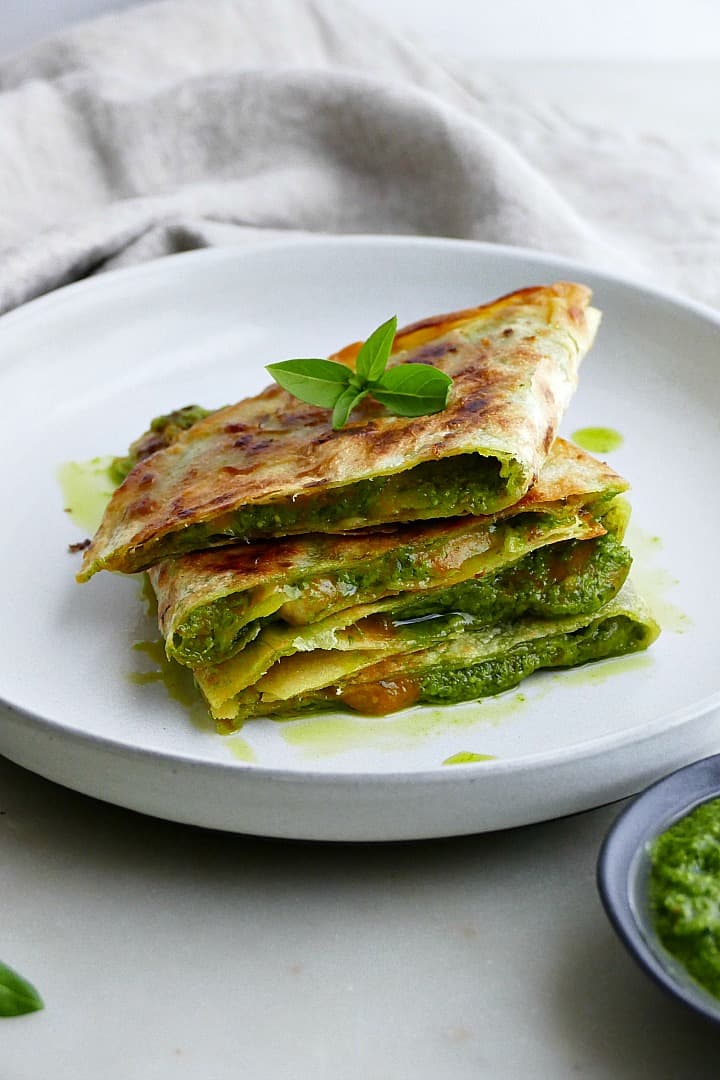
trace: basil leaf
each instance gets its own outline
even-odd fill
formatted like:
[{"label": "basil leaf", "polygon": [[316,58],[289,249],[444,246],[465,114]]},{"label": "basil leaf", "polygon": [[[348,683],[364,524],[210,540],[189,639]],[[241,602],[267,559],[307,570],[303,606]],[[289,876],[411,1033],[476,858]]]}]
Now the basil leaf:
[{"label": "basil leaf", "polygon": [[332,408],[347,386],[352,375],[352,371],[344,365],[329,360],[310,358],[306,359],[293,359],[267,365],[266,369],[280,386],[298,399],[307,403],[326,408]]},{"label": "basil leaf", "polygon": [[374,331],[363,344],[356,358],[355,368],[357,375],[364,381],[374,381],[379,380],[385,370],[392,347],[397,328],[397,317],[393,316]]},{"label": "basil leaf", "polygon": [[428,365],[408,363],[399,365],[385,372],[378,384],[369,387],[373,397],[396,415],[405,416],[417,416],[426,415],[443,410],[447,406],[452,380],[446,373]]},{"label": "basil leaf", "polygon": [[342,428],[347,421],[351,412],[360,401],[370,392],[366,389],[359,392],[353,387],[349,387],[340,396],[337,400],[334,407],[332,419],[332,424],[334,431]]},{"label": "basil leaf", "polygon": [[299,400],[324,408],[333,409],[332,424],[334,431],[342,428],[356,405],[369,393],[396,415],[407,416],[427,415],[442,410],[447,405],[452,381],[448,375],[429,365],[408,363],[386,370],[397,330],[397,317],[393,317],[374,330],[357,353],[355,371],[335,361],[313,358],[299,358],[268,365],[267,370],[280,386]]},{"label": "basil leaf", "polygon": [[36,989],[20,975],[0,962],[0,1016],[5,1017],[16,1016],[43,1009],[43,1003]]}]

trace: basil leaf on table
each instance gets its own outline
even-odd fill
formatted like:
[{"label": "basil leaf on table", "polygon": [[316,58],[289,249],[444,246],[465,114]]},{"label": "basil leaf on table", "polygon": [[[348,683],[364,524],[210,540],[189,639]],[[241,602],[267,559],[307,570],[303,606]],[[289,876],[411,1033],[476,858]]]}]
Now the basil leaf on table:
[{"label": "basil leaf on table", "polygon": [[44,1005],[36,989],[26,980],[16,972],[0,962],[0,1017],[9,1017],[21,1015],[42,1009]]}]

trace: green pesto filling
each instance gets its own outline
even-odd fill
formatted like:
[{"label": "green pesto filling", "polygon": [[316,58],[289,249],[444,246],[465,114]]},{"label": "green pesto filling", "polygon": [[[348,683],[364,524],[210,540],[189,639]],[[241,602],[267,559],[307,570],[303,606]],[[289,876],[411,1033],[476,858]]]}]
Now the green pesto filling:
[{"label": "green pesto filling", "polygon": [[573,666],[638,650],[645,646],[647,639],[646,628],[626,616],[619,615],[573,632],[520,643],[506,654],[459,670],[438,669],[414,677],[420,691],[418,702],[425,704],[439,704],[452,703],[489,696],[513,688],[522,680],[540,668]]},{"label": "green pesto filling", "polygon": [[[431,546],[419,551],[415,545],[397,546],[391,552],[380,555],[369,554],[364,563],[340,567],[319,567],[312,576],[299,578],[291,583],[301,592],[298,601],[303,613],[298,622],[309,623],[344,609],[352,604],[369,603],[385,596],[420,589],[438,589],[438,572],[433,570],[433,561],[445,553],[447,542],[445,535],[439,535]],[[554,514],[526,512],[492,526],[492,535],[486,552],[531,549],[540,531],[546,529],[549,533],[562,524],[574,524],[573,516],[568,515],[559,519]],[[292,614],[287,621],[295,622]]]},{"label": "green pesto filling", "polygon": [[[257,505],[228,513],[219,521],[188,526],[176,537],[167,538],[162,546],[165,554],[174,555],[232,541],[285,535],[290,532],[337,531],[378,523],[466,515],[485,515],[510,504],[520,495],[521,470],[518,465],[475,454],[464,455],[425,462],[401,473],[360,480],[344,487],[329,489],[317,494],[298,494],[287,500]],[[176,441],[181,433],[215,411],[191,404],[153,419],[147,431],[131,444],[127,455],[115,458],[109,470],[112,481],[119,485],[139,461]]]},{"label": "green pesto filling", "polygon": [[[368,556],[367,562],[341,569],[325,568],[309,577],[300,576],[289,581],[292,590],[300,593],[303,601],[311,605],[316,600],[314,618],[308,617],[306,622],[312,622],[359,603],[368,603],[389,594],[398,593],[421,585],[426,588],[432,585],[429,563],[432,559],[432,551],[421,558],[412,546],[400,546],[390,553],[379,556]],[[227,659],[256,637],[262,624],[282,618],[280,614],[253,621],[251,593],[235,593],[215,600],[190,610],[175,630],[168,644],[168,654],[182,663],[190,665],[217,663]],[[520,544],[525,539],[526,531],[536,530],[546,524],[551,529],[554,523],[552,515],[529,514],[516,516],[512,521],[512,529]],[[436,547],[442,548],[445,542],[444,537],[439,537]]]},{"label": "green pesto filling", "polygon": [[375,524],[492,513],[513,501],[517,479],[511,466],[505,468],[497,459],[468,454],[424,463],[400,473],[360,480],[342,487],[326,488],[316,493],[298,494],[286,500],[253,505],[226,513],[210,521],[190,525],[161,539],[153,558],[170,556],[240,541],[305,532],[340,532]]},{"label": "green pesto filling", "polygon": [[[611,533],[595,539],[562,541],[533,552],[498,573],[462,582],[448,588],[392,600],[387,610],[394,620],[411,620],[452,613],[461,613],[477,628],[529,614],[551,617],[594,612],[616,595],[625,580],[632,560],[629,552]],[[168,647],[169,654],[189,666],[223,662],[256,637],[265,623],[276,620],[277,615],[244,623],[249,601],[246,594],[235,594],[192,610],[173,635]],[[407,585],[419,576],[427,576],[427,570],[408,559],[399,566],[396,553],[368,566],[343,571],[338,575],[347,585],[347,596],[358,595],[362,601],[380,583],[387,582],[387,563],[392,560],[395,579],[400,573]]]},{"label": "green pesto filling", "polygon": [[569,540],[550,545],[531,553],[514,565],[497,573],[459,583],[445,590],[409,598],[393,607],[393,616],[409,619],[450,611],[459,611],[484,618],[484,625],[513,620],[525,615],[555,617],[594,612],[615,596],[627,577],[632,560],[630,552],[610,533],[591,540]]},{"label": "green pesto filling", "polygon": [[716,799],[700,805],[657,838],[650,847],[651,869],[649,887],[649,902],[655,929],[664,947],[683,964],[692,977],[716,997],[720,997],[720,800]]},{"label": "green pesto filling", "polygon": [[167,649],[168,655],[182,663],[191,666],[209,663],[216,663],[229,658],[258,636],[262,626],[271,619],[255,619],[248,623],[242,618],[249,605],[248,594],[236,594],[193,609],[172,636]]},{"label": "green pesto filling", "polygon": [[[649,628],[625,615],[617,615],[571,632],[521,642],[502,655],[460,668],[437,667],[427,672],[404,672],[402,656],[398,658],[398,669],[394,677],[401,680],[409,680],[418,688],[414,703],[447,705],[494,695],[516,687],[524,678],[542,668],[569,667],[634,652],[647,648],[650,638]],[[341,691],[362,689],[363,683],[361,677],[339,686],[299,696],[289,701],[272,705],[266,702],[243,714],[244,719],[250,714],[277,715],[296,715],[348,708],[338,695]],[[219,721],[218,728],[224,732],[231,730],[238,721]]]}]

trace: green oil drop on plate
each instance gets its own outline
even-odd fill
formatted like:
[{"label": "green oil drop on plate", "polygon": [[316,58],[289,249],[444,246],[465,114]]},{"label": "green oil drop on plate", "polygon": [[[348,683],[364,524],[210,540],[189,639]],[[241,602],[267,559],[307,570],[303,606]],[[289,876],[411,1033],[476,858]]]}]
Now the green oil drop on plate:
[{"label": "green oil drop on plate", "polygon": [[598,453],[607,453],[617,450],[623,445],[624,439],[621,433],[614,429],[607,427],[586,427],[577,430],[571,434],[570,438],[579,446],[589,452]]},{"label": "green oil drop on plate", "polygon": [[227,748],[235,759],[241,762],[248,763],[254,763],[257,759],[255,751],[249,743],[242,737],[234,733],[233,735],[223,736],[223,743]]}]

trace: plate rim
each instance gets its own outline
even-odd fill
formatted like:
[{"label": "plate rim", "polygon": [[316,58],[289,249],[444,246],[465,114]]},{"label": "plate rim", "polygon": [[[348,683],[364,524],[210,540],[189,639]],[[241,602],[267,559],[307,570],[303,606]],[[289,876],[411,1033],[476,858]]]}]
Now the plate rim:
[{"label": "plate rim", "polygon": [[[357,783],[381,785],[388,783],[451,783],[458,774],[482,773],[511,774],[517,770],[524,773],[540,771],[550,765],[572,765],[574,760],[601,756],[609,751],[620,750],[629,744],[639,745],[686,723],[720,710],[720,690],[697,704],[685,706],[656,718],[651,722],[636,725],[621,732],[602,735],[569,746],[513,758],[458,763],[451,769],[442,769],[438,766],[416,770],[367,772],[359,770],[316,770],[297,768],[291,770],[238,760],[223,761],[196,757],[191,754],[148,746],[143,747],[95,732],[84,732],[61,721],[42,716],[30,709],[0,695],[0,705],[29,720],[49,734],[58,734],[78,740],[96,749],[157,759],[169,764],[187,765],[191,764],[231,772],[250,772],[259,777],[276,780],[290,777],[299,782],[353,785]],[[238,731],[217,737],[230,740],[242,732]],[[492,695],[489,700],[498,700],[503,695]],[[288,717],[289,722],[303,717]]]},{"label": "plate rim", "polygon": [[681,306],[706,319],[720,329],[720,309],[669,287],[614,272],[602,266],[538,248],[511,245],[461,238],[385,233],[353,233],[349,234],[304,234],[253,240],[245,244],[217,246],[166,254],[137,264],[115,268],[59,286],[51,291],[33,298],[0,315],[0,329],[34,315],[44,308],[50,309],[76,295],[110,290],[119,277],[128,280],[158,273],[169,261],[175,265],[197,261],[217,261],[241,259],[284,247],[317,247],[366,246],[455,248],[481,251],[491,256],[497,254],[514,259],[525,258],[531,261],[542,261],[606,279],[610,282],[646,296]]}]

